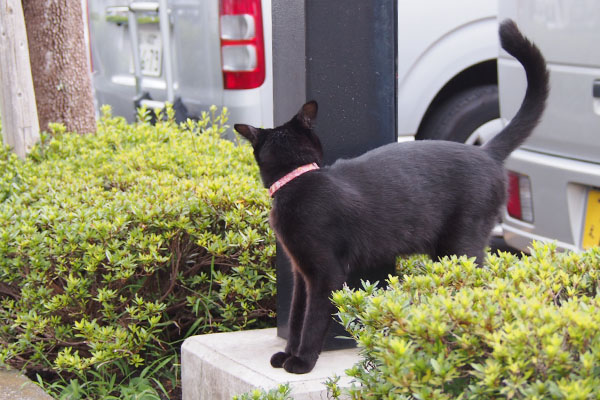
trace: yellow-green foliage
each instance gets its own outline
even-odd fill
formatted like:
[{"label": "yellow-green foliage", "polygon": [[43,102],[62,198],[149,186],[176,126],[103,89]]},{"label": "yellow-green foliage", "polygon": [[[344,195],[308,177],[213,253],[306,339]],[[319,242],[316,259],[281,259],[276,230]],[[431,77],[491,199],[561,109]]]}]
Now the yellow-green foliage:
[{"label": "yellow-green foliage", "polygon": [[557,252],[551,245],[535,244],[531,256],[524,256],[521,261],[511,254],[491,255],[485,267],[477,268],[466,258],[454,258],[436,262],[414,259],[399,262],[400,277],[390,277],[388,289],[377,289],[368,283],[361,291],[342,290],[333,295],[341,319],[358,342],[364,357],[363,361],[347,371],[360,385],[351,390],[352,398],[368,399],[600,399],[600,297],[598,293],[600,274],[600,248],[581,254]]},{"label": "yellow-green foliage", "polygon": [[67,133],[57,124],[45,139],[45,146],[36,148],[26,161],[20,161],[3,147],[0,152],[0,362],[26,368],[31,372],[53,370],[84,374],[88,370],[119,373],[125,364],[134,367],[147,365],[169,352],[176,353],[178,341],[192,333],[231,330],[271,324],[274,312],[274,237],[268,226],[268,196],[260,185],[251,147],[220,139],[226,115],[205,114],[201,120],[178,125],[173,122],[172,110],[154,126],[148,123],[148,113],[140,112],[141,122],[130,125],[121,118],[113,118],[106,108],[94,136],[81,136]]},{"label": "yellow-green foliage", "polygon": [[291,390],[288,384],[283,384],[269,390],[263,389],[256,389],[250,392],[235,396],[233,396],[232,400],[294,400],[291,396]]}]

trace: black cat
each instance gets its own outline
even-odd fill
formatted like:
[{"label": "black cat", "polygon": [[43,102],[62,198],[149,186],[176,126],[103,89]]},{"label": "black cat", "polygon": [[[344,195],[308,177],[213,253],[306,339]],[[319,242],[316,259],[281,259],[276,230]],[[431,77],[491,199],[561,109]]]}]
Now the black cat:
[{"label": "black cat", "polygon": [[482,148],[453,142],[427,141],[388,144],[353,159],[336,161],[333,165],[320,168],[322,160],[322,147],[312,128],[317,112],[317,103],[313,101],[304,104],[298,114],[285,124],[273,129],[260,129],[240,124],[235,125],[235,130],[251,142],[264,186],[270,189],[273,200],[270,223],[292,264],[294,285],[289,325],[290,334],[285,351],[274,354],[271,359],[271,365],[293,373],[311,372],[321,350],[334,308],[329,299],[332,291],[341,289],[351,270],[365,266],[389,265],[397,255],[423,253],[435,259],[449,255],[468,255],[481,264],[484,258],[484,250],[506,196],[505,173],[502,163],[531,133],[542,115],[548,93],[548,74],[544,59],[537,47],[522,36],[514,22],[507,20],[501,24],[499,31],[502,47],[521,62],[526,72],[528,85],[524,100],[516,116],[500,133]]}]

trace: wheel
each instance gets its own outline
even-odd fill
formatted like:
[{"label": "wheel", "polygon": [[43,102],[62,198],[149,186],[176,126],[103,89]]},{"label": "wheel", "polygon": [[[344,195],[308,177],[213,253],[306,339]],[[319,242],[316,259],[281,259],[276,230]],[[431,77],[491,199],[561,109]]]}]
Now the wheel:
[{"label": "wheel", "polygon": [[427,139],[446,140],[479,145],[484,143],[500,131],[502,127],[499,115],[498,89],[496,85],[483,85],[467,89],[449,98],[433,110],[427,113],[415,138],[420,139]]}]

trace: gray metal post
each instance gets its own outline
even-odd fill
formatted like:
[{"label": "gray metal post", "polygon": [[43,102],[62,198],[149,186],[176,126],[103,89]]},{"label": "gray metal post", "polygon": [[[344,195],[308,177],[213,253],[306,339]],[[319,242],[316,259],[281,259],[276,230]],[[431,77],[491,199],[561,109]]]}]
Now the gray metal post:
[{"label": "gray metal post", "polygon": [[[323,144],[326,164],[333,163],[336,159],[353,157],[372,149],[396,140],[396,27],[397,15],[396,0],[278,0],[273,2],[273,57],[274,121],[278,125],[289,120],[305,101],[315,99],[319,105],[316,131]],[[291,299],[292,280],[289,262],[279,247],[277,252],[278,318],[278,336],[287,337],[287,323]],[[382,266],[369,274],[351,277],[349,284],[356,286],[361,280],[381,281],[394,271],[394,264]],[[338,324],[334,324],[325,347],[330,349],[348,346],[349,341],[333,339],[343,331]]]},{"label": "gray metal post", "polygon": [[168,6],[167,5],[167,0],[159,0],[159,23],[161,35],[161,39],[164,52],[163,59],[165,60],[164,64],[165,70],[165,78],[167,93],[167,101],[173,104],[175,100],[174,89],[173,67],[172,64],[173,57],[171,47],[171,26]]},{"label": "gray metal post", "polygon": [[136,96],[140,96],[142,92],[142,79],[141,64],[139,48],[138,26],[137,19],[136,10],[130,8],[128,14],[128,20],[130,39],[132,50],[133,61],[135,81],[136,92]]}]

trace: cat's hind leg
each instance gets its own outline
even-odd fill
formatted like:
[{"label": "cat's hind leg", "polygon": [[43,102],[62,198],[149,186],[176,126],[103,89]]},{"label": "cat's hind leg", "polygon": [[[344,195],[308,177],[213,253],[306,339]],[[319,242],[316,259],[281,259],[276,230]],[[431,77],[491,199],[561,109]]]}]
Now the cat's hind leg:
[{"label": "cat's hind leg", "polygon": [[486,220],[474,220],[470,218],[451,226],[447,233],[441,237],[438,241],[434,255],[434,260],[440,259],[446,256],[450,256],[454,255],[459,256],[465,255],[470,258],[475,256],[475,261],[478,266],[483,266],[485,259],[484,249],[489,243],[490,236],[495,220],[488,221]]}]

